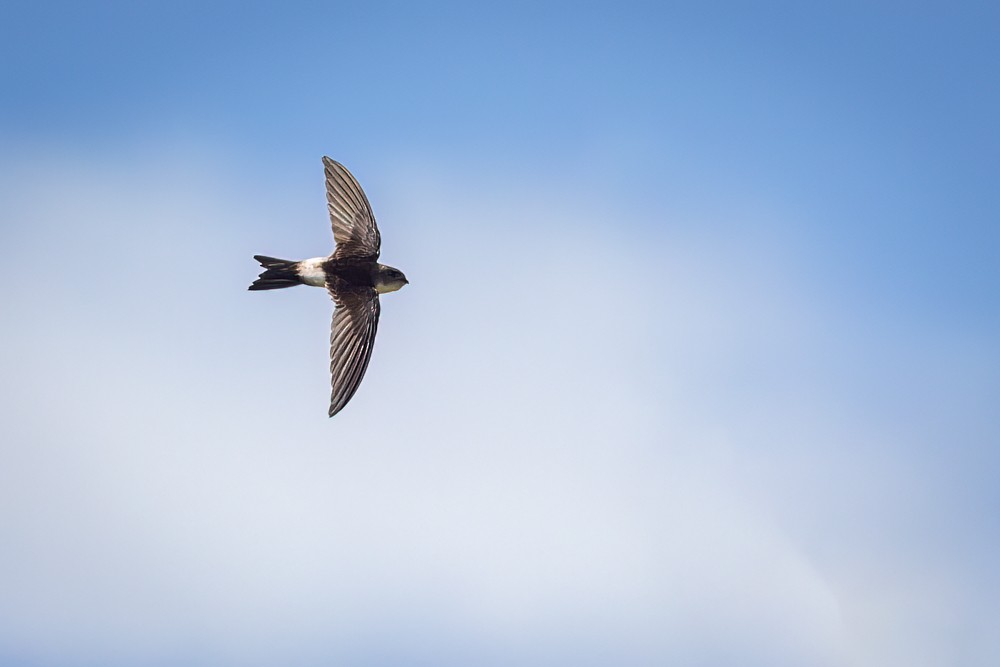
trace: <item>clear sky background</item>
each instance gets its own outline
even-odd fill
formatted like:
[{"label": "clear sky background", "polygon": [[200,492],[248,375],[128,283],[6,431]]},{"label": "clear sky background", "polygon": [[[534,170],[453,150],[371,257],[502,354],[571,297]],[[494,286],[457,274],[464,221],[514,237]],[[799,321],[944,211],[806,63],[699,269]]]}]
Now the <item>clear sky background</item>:
[{"label": "clear sky background", "polygon": [[[1000,10],[992,2],[390,3],[55,3],[4,2],[0,34],[0,664],[43,667],[209,665],[641,665],[895,667],[1000,665],[1000,298]],[[366,189],[383,232],[383,260],[405,271],[412,284],[384,298],[376,351],[362,388],[341,415],[327,420],[329,298],[314,288],[249,294],[257,253],[303,259],[331,251],[320,156],[346,163]]]}]

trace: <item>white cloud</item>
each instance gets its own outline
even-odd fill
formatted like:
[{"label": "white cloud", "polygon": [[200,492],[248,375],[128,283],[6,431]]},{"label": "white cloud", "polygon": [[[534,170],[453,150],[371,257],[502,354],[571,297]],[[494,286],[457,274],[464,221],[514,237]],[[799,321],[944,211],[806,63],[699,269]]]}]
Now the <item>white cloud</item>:
[{"label": "white cloud", "polygon": [[[188,664],[391,663],[416,656],[440,664],[806,664],[855,665],[986,664],[1000,649],[977,620],[997,613],[996,603],[954,572],[971,563],[961,552],[942,549],[925,559],[912,539],[936,535],[898,527],[914,511],[926,512],[927,451],[912,451],[894,417],[852,402],[844,378],[893,387],[893,379],[856,369],[885,348],[885,338],[862,339],[853,315],[822,303],[823,293],[781,257],[795,249],[718,241],[684,225],[643,233],[650,214],[533,190],[516,181],[465,194],[441,177],[404,168],[393,182],[409,188],[374,201],[384,235],[383,260],[406,270],[412,285],[385,298],[377,350],[366,381],[348,409],[331,422],[325,418],[327,297],[304,288],[263,295],[243,292],[255,271],[250,254],[302,245],[324,221],[320,183],[304,194],[318,200],[305,220],[281,220],[281,240],[244,194],[254,187],[222,178],[223,163],[197,163],[194,177],[181,156],[173,165],[49,160],[44,171],[8,167],[5,219],[21,221],[5,266],[10,328],[4,336],[0,515],[5,545],[0,558],[0,652],[55,664],[183,658]],[[982,418],[956,405],[944,421]],[[963,481],[940,487],[957,518],[965,516],[948,498]],[[938,397],[930,389],[909,400],[919,406]],[[41,255],[52,270],[36,276]]]}]

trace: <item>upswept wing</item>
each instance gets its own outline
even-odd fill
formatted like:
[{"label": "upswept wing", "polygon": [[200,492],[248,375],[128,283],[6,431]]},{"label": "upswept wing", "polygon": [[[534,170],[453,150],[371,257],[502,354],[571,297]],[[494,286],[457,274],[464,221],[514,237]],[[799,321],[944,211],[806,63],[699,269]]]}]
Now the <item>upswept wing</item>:
[{"label": "upswept wing", "polygon": [[328,282],[328,291],[336,304],[331,329],[331,362],[332,390],[329,417],[334,416],[348,403],[358,389],[366,370],[372,353],[380,312],[378,293],[372,287],[353,287],[334,275]]},{"label": "upswept wing", "polygon": [[328,157],[322,157],[325,169],[328,207],[335,239],[337,245],[333,258],[345,258],[349,257],[377,259],[380,251],[380,234],[370,205],[361,187],[353,176],[344,166]]}]

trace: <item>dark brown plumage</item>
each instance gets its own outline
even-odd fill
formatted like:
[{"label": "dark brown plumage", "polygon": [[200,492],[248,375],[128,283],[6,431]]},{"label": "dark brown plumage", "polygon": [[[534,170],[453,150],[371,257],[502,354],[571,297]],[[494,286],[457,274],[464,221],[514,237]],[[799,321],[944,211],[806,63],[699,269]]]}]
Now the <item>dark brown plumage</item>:
[{"label": "dark brown plumage", "polygon": [[380,314],[379,294],[397,290],[408,282],[400,270],[376,262],[380,253],[380,235],[369,202],[358,182],[344,166],[324,156],[328,208],[336,245],[334,252],[328,257],[296,262],[258,255],[254,257],[265,269],[249,288],[254,291],[276,289],[302,284],[325,287],[336,305],[331,328],[330,366],[332,389],[329,416],[337,414],[351,399],[360,385],[371,357]]}]

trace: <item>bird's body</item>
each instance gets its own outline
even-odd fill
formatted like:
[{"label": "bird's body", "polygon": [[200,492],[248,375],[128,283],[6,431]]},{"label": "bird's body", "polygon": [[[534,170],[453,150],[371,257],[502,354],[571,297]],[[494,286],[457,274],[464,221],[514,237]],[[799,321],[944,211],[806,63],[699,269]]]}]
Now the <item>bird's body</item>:
[{"label": "bird's body", "polygon": [[374,287],[379,294],[399,290],[405,283],[394,279],[393,268],[376,262],[353,258],[338,259],[331,257],[320,257],[296,262],[296,273],[303,284],[327,288],[328,277],[335,276],[355,286]]},{"label": "bird's body", "polygon": [[370,359],[380,312],[379,294],[398,290],[408,282],[402,272],[377,261],[380,250],[380,235],[368,201],[356,179],[339,163],[324,156],[328,206],[337,249],[330,256],[297,261],[291,261],[258,255],[253,257],[266,269],[248,289],[255,291],[277,289],[303,284],[326,288],[336,304],[331,333],[331,371],[333,388],[329,413],[331,417],[342,409],[352,397],[360,384]]}]

